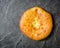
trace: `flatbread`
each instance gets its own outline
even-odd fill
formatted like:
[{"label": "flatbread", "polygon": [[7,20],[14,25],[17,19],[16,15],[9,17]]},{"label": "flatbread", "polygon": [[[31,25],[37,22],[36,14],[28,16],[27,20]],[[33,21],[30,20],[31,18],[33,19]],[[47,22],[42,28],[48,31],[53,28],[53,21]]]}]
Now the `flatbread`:
[{"label": "flatbread", "polygon": [[49,36],[51,32],[53,27],[53,23],[51,14],[46,11],[40,7],[33,7],[31,8],[26,10],[21,17],[19,24],[20,30],[27,36],[31,39],[36,40],[40,40],[44,39]]}]

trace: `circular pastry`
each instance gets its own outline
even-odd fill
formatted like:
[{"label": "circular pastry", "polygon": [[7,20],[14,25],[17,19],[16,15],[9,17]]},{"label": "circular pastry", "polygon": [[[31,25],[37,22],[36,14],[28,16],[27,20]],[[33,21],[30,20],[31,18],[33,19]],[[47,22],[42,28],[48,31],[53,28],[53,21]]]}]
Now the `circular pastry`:
[{"label": "circular pastry", "polygon": [[20,20],[19,26],[22,32],[31,39],[36,40],[41,40],[47,37],[48,37],[52,30],[53,25],[52,18],[50,14],[51,13],[49,13],[43,9],[39,7],[35,7],[31,8],[26,11],[25,11]]}]

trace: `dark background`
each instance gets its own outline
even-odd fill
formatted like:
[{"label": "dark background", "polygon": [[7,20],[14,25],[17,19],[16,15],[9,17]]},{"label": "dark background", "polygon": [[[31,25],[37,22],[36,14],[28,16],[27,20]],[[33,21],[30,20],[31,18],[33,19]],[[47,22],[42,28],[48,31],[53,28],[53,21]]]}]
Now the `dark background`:
[{"label": "dark background", "polygon": [[[60,0],[0,0],[0,48],[60,48],[60,14],[59,16],[60,12]],[[24,11],[28,9],[29,8],[34,7],[35,6],[39,6],[43,8],[52,14],[53,22],[54,25],[51,35],[47,38],[43,40],[39,41],[34,41],[30,39],[24,35],[23,34],[20,30],[19,27],[19,22],[20,18]]]}]

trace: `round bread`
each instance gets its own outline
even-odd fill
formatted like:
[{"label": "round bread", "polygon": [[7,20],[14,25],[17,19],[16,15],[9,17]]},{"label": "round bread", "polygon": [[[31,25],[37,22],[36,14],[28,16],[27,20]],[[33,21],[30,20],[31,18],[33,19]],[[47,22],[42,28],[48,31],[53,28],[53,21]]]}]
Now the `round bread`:
[{"label": "round bread", "polygon": [[23,33],[31,39],[36,40],[41,40],[49,36],[52,30],[53,25],[52,18],[50,14],[51,13],[49,13],[43,9],[39,7],[35,7],[31,8],[26,11],[25,11],[20,20],[19,25],[20,28]]}]

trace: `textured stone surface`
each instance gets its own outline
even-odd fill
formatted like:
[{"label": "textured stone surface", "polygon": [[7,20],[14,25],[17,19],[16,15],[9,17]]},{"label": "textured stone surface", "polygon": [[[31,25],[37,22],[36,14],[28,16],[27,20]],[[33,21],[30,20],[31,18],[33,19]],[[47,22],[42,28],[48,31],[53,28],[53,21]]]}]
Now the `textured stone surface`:
[{"label": "textured stone surface", "polygon": [[[0,0],[0,48],[59,48],[60,46],[60,0]],[[34,6],[39,6],[43,8],[52,14],[53,19],[54,27],[50,36],[47,38],[41,41],[34,41],[23,35],[23,34],[19,29],[19,20],[21,16],[25,10],[31,7],[33,7]]]}]

